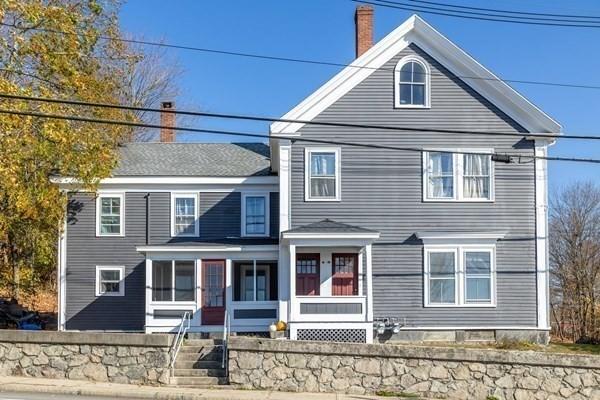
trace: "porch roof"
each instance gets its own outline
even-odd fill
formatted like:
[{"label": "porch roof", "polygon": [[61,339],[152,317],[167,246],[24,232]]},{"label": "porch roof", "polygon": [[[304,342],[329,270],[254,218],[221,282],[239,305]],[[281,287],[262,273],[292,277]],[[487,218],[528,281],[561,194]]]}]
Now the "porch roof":
[{"label": "porch roof", "polygon": [[283,239],[366,239],[373,240],[379,238],[380,233],[374,230],[348,224],[337,222],[329,219],[325,219],[317,222],[301,226],[282,232]]}]

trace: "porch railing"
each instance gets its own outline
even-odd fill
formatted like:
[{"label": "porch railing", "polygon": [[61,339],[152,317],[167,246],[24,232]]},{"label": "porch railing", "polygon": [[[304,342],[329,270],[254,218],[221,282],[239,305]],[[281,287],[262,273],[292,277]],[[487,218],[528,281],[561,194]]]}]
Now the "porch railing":
[{"label": "porch railing", "polygon": [[176,362],[177,355],[182,345],[185,336],[190,328],[191,324],[191,313],[186,311],[182,316],[181,321],[179,325],[178,330],[169,352],[170,358],[170,366],[171,374],[173,375],[175,360]]},{"label": "porch railing", "polygon": [[222,350],[223,351],[222,358],[222,363],[221,367],[226,370],[225,371],[227,377],[228,357],[228,342],[230,331],[230,318],[228,310],[225,310],[224,320],[223,327]]}]

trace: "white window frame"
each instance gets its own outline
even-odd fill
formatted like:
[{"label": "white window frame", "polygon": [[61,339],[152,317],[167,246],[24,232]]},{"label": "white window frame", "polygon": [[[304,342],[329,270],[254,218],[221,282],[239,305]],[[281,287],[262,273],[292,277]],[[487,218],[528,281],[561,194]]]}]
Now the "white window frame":
[{"label": "white window frame", "polygon": [[[396,65],[394,71],[394,104],[395,108],[400,108],[427,109],[431,108],[431,71],[428,63],[423,59],[415,55],[410,55],[401,59]],[[425,89],[424,91],[425,101],[423,105],[403,104],[400,101],[400,72],[403,66],[410,62],[415,62],[421,65],[425,71]]]},{"label": "white window frame", "polygon": [[[495,150],[488,148],[445,148],[441,149],[427,149],[422,152],[422,197],[424,202],[495,202],[495,163],[490,159]],[[464,186],[464,153],[478,153],[489,154],[490,160],[490,177],[489,198],[471,198],[465,197],[463,192]],[[430,197],[429,190],[429,153],[452,153],[453,161],[453,182],[454,192],[452,197],[446,197],[442,198]]]},{"label": "white window frame", "polygon": [[[125,266],[96,266],[96,274],[95,295],[96,297],[105,296],[125,296]],[[101,271],[119,271],[119,292],[101,292]]]},{"label": "white window frame", "polygon": [[[304,167],[305,171],[305,201],[309,202],[336,202],[341,201],[341,147],[305,147],[305,163]],[[310,197],[311,163],[311,153],[335,153],[335,197]]]},{"label": "white window frame", "polygon": [[[253,293],[253,300],[240,300],[234,302],[263,302],[270,301],[270,269],[268,265],[257,266],[257,260],[253,260],[253,265],[242,265],[240,269],[240,275],[242,278],[240,284],[240,298],[245,297],[241,294],[245,294],[246,285],[245,284],[245,272],[249,270],[253,271],[254,288]],[[256,272],[259,270],[264,270],[267,284],[266,289],[266,300],[257,300],[257,276]]]},{"label": "white window frame", "polygon": [[[96,197],[96,237],[125,237],[125,193],[121,192],[100,192]],[[120,229],[119,233],[102,233],[101,228],[101,198],[120,198]]]},{"label": "white window frame", "polygon": [[[171,192],[171,237],[199,237],[199,194],[196,192]],[[176,218],[176,198],[194,198],[195,207],[194,208],[194,233],[190,234],[176,233],[175,224]]]},{"label": "white window frame", "polygon": [[[458,244],[454,245],[424,245],[424,306],[428,308],[451,308],[455,307],[462,308],[495,308],[497,305],[496,280],[496,245],[463,244]],[[430,302],[429,293],[430,272],[429,271],[429,254],[433,252],[453,252],[455,255],[456,268],[455,269],[455,302],[443,304]],[[466,278],[467,280],[465,257],[465,252],[486,252],[490,253],[490,302],[484,302],[468,303],[466,297]]]},{"label": "white window frame", "polygon": [[[201,261],[196,259],[172,257],[174,258],[161,258],[151,259],[150,270],[150,304],[157,305],[172,305],[170,304],[187,305],[196,304],[198,300],[198,280],[199,266]],[[194,262],[194,276],[193,280],[194,284],[194,300],[175,300],[175,261],[188,262]],[[166,300],[158,301],[153,300],[153,290],[154,286],[153,275],[153,262],[171,262],[171,290],[172,300]]]},{"label": "white window frame", "polygon": [[[241,212],[241,235],[247,237],[270,237],[270,192],[244,192],[241,199],[242,203]],[[253,233],[247,233],[246,228],[246,197],[263,197],[265,200],[265,232],[261,234]]]}]

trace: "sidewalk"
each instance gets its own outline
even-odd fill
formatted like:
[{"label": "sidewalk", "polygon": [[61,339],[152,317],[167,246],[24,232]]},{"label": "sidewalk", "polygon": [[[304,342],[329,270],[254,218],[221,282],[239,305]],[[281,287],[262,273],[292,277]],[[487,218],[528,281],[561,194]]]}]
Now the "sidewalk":
[{"label": "sidewalk", "polygon": [[39,393],[49,394],[87,396],[105,396],[109,398],[149,399],[160,400],[365,400],[384,399],[377,396],[332,394],[326,393],[298,393],[223,389],[199,389],[168,387],[157,387],[107,383],[97,383],[85,381],[23,377],[11,377],[0,377],[0,392]]}]

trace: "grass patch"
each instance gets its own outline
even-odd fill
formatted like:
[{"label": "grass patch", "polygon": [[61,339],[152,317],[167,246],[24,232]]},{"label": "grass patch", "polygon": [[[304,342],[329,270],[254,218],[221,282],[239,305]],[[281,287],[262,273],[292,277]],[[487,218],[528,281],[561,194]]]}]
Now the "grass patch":
[{"label": "grass patch", "polygon": [[526,350],[543,351],[543,347],[537,344],[531,342],[514,340],[504,340],[491,345],[495,348],[505,350]]},{"label": "grass patch", "polygon": [[560,353],[590,354],[595,355],[600,355],[600,344],[585,344],[563,343],[552,343],[547,346],[547,351],[551,352]]},{"label": "grass patch", "polygon": [[404,392],[399,392],[384,390],[380,390],[375,393],[377,396],[386,397],[392,397],[409,398],[418,399],[419,395],[414,393]]}]

